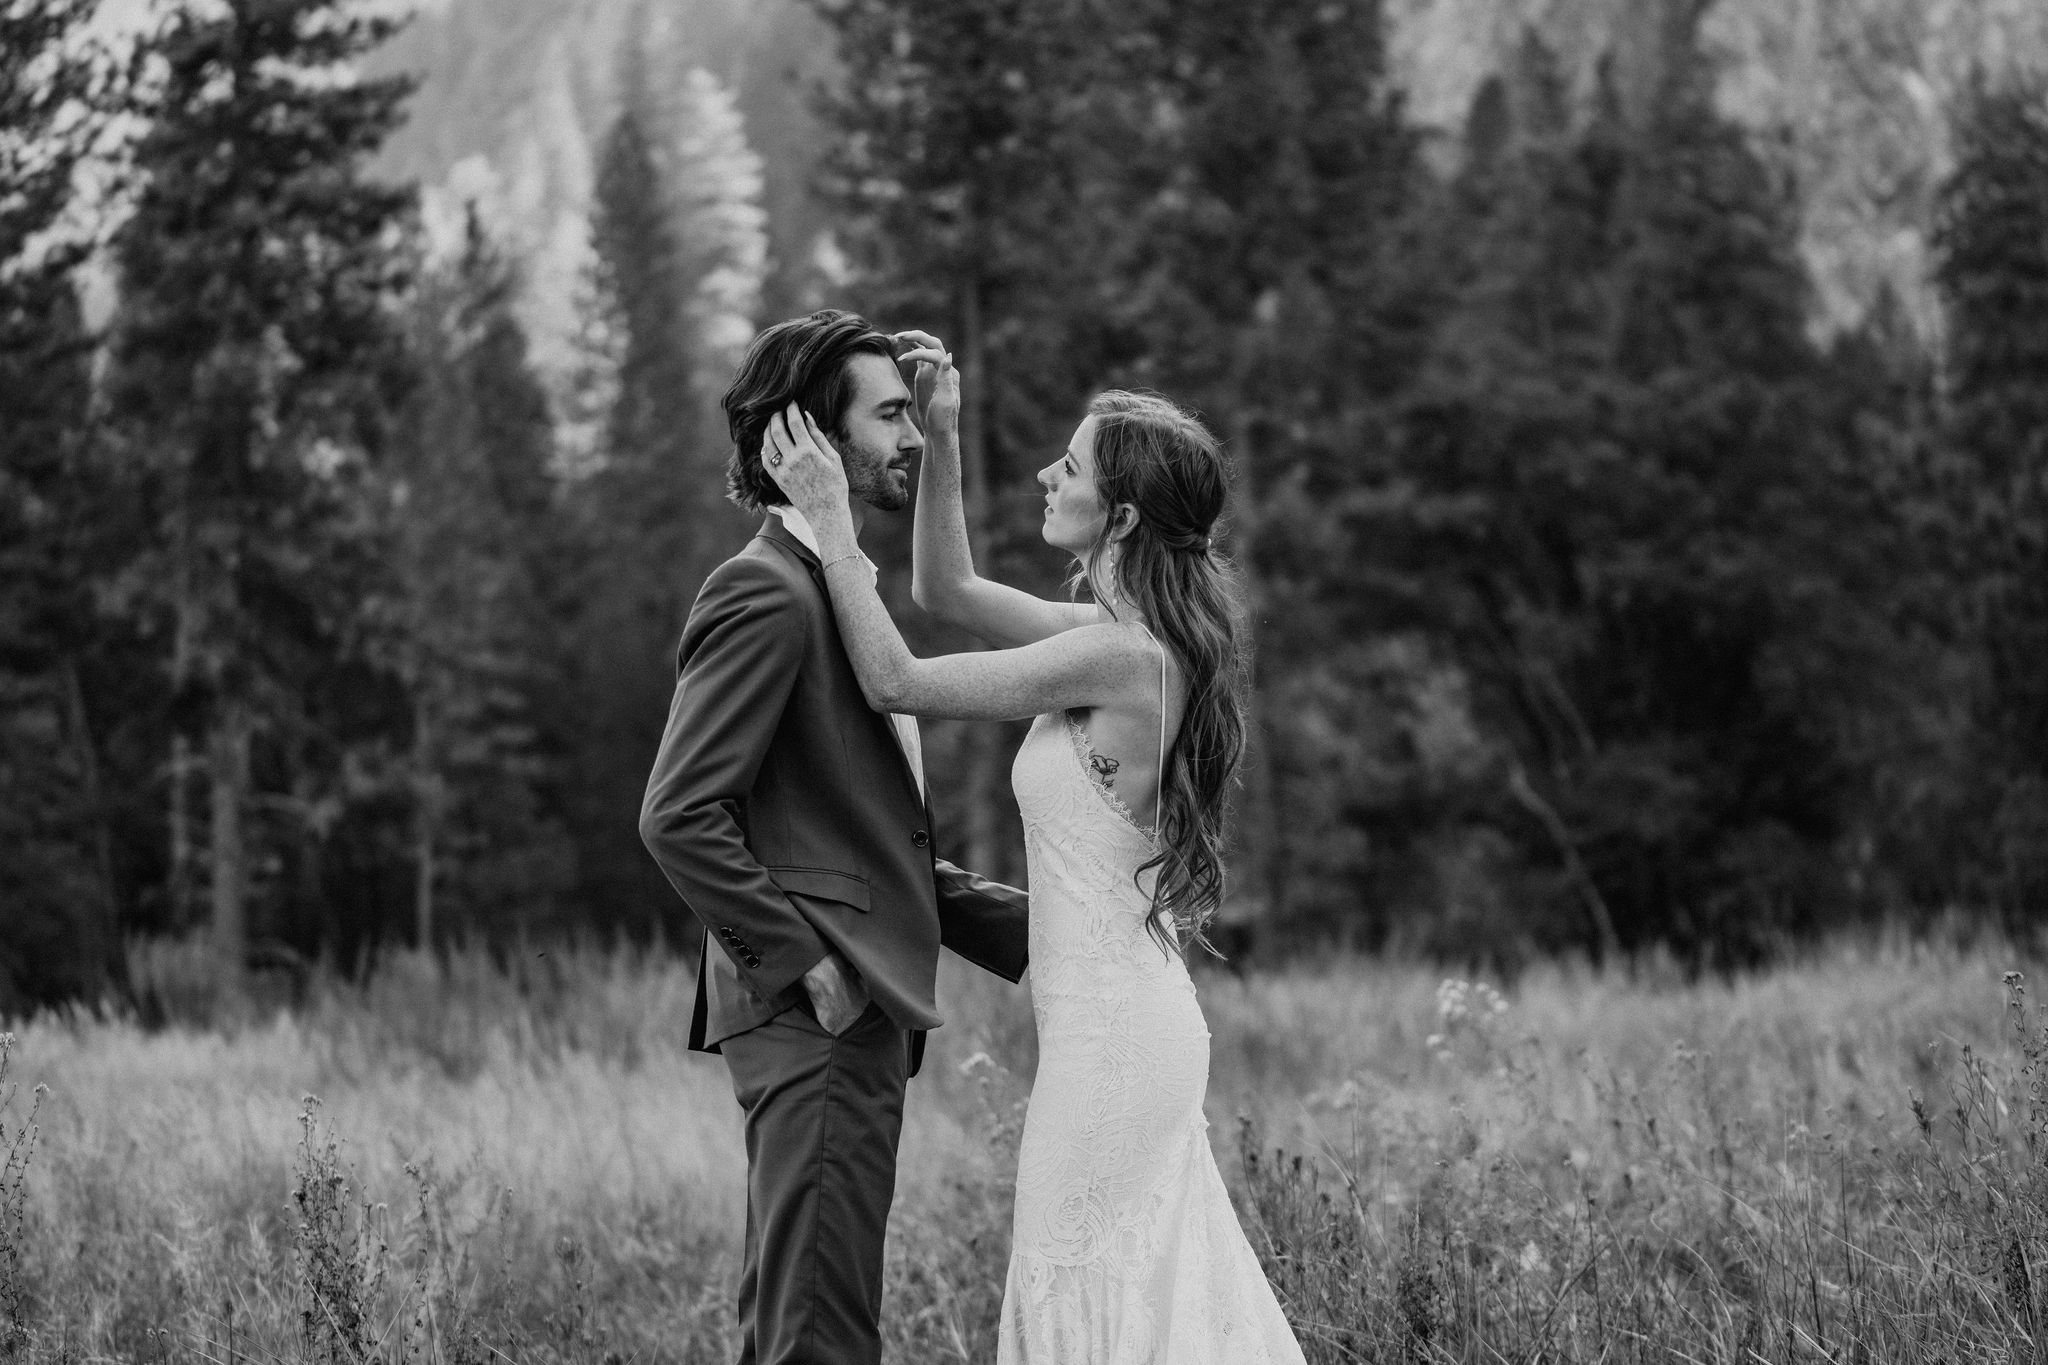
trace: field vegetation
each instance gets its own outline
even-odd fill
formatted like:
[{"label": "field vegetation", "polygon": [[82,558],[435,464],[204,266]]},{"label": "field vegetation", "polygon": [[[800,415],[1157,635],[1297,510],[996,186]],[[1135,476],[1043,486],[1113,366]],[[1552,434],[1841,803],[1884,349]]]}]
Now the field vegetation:
[{"label": "field vegetation", "polygon": [[[1311,1361],[2048,1361],[2048,1036],[2025,994],[2048,966],[2039,953],[1981,941],[1847,943],[1757,975],[1697,980],[1647,958],[1624,970],[1549,964],[1506,982],[1449,980],[1429,967],[1360,959],[1201,982],[1214,1039],[1210,1116],[1216,1150]],[[0,1338],[7,1358],[172,1361],[730,1361],[741,1170],[737,1114],[720,1063],[684,1051],[690,972],[666,954],[533,950],[390,956],[362,982],[317,980],[290,1010],[200,1021],[204,991],[175,991],[172,966],[153,961],[162,1024],[76,1009],[16,1023],[0,1117]],[[944,1028],[912,1090],[889,1261],[888,1359],[988,1362],[1007,1246],[1007,1184],[1034,1059],[1027,994],[947,966]]]}]

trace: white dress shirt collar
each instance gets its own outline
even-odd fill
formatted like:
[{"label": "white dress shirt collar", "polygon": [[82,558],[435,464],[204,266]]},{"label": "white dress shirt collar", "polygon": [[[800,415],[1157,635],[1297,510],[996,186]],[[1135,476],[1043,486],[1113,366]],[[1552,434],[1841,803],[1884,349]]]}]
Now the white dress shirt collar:
[{"label": "white dress shirt collar", "polygon": [[[815,530],[801,511],[788,504],[771,505],[768,510],[780,518],[792,536],[802,545],[822,561],[823,556]],[[878,576],[878,567],[863,553],[862,557],[870,574]]]}]

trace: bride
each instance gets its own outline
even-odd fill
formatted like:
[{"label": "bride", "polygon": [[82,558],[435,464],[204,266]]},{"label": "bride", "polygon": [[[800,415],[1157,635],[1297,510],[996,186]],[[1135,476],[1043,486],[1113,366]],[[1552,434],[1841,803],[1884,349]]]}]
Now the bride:
[{"label": "bride", "polygon": [[914,597],[924,608],[995,646],[991,651],[925,659],[912,656],[876,593],[855,538],[842,464],[816,423],[794,405],[769,423],[767,471],[813,527],[844,646],[874,709],[962,720],[1037,718],[1012,767],[1029,860],[1031,987],[1041,1055],[1021,1142],[1010,1262],[1000,1325],[999,1365],[1252,1365],[1304,1358],[1237,1222],[1207,1140],[1203,1110],[1210,1040],[1184,961],[1221,899],[1222,800],[1243,751],[1242,642],[1225,565],[1210,541],[1226,497],[1226,469],[1215,440],[1193,416],[1161,397],[1111,391],[1095,398],[1062,455],[1037,475],[1045,491],[1044,540],[1071,555],[1092,602],[1051,602],[975,575],[965,530],[958,452],[959,375],[936,338],[907,332],[930,403],[914,534]]}]

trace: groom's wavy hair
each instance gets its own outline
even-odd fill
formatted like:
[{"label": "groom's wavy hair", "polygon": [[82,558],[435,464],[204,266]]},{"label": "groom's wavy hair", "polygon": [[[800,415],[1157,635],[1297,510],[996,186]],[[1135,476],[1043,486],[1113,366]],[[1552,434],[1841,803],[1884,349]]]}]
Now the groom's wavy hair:
[{"label": "groom's wavy hair", "polygon": [[846,413],[854,391],[847,365],[856,354],[873,353],[895,362],[893,341],[856,313],[824,308],[809,315],[780,322],[762,331],[751,344],[722,400],[733,445],[726,466],[727,497],[743,509],[754,514],[789,501],[762,467],[762,444],[770,418],[794,401],[816,417],[830,440],[844,441]]},{"label": "groom's wavy hair", "polygon": [[[1185,953],[1197,945],[1213,953],[1205,931],[1221,904],[1225,882],[1223,859],[1227,795],[1244,754],[1249,664],[1242,590],[1234,567],[1216,546],[1231,473],[1217,440],[1197,417],[1162,395],[1110,390],[1093,398],[1086,411],[1097,420],[1093,441],[1096,489],[1106,510],[1128,502],[1137,512],[1136,526],[1117,543],[1112,600],[1103,604],[1115,615],[1119,601],[1138,608],[1179,667],[1188,693],[1181,722],[1165,757],[1156,822],[1158,854],[1137,870],[1158,869],[1148,927],[1163,946]],[[1073,582],[1076,591],[1088,584],[1086,565],[1105,562],[1114,518],[1110,516]]]}]

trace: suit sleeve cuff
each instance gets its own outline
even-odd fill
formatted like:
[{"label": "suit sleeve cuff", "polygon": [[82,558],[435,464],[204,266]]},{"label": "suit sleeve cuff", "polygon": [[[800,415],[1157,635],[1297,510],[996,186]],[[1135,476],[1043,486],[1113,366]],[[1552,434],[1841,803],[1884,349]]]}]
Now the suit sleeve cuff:
[{"label": "suit sleeve cuff", "polygon": [[[799,941],[794,941],[764,957],[749,950],[744,952],[729,941],[721,943],[741,979],[752,992],[764,999],[773,999],[801,981],[805,974],[829,953],[829,945],[813,931]],[[714,931],[713,938],[717,942],[720,936]]]}]

